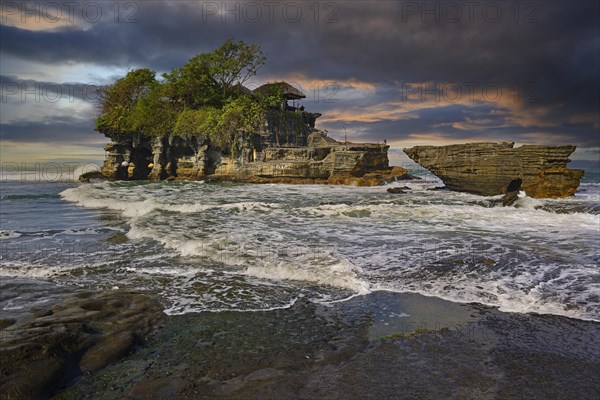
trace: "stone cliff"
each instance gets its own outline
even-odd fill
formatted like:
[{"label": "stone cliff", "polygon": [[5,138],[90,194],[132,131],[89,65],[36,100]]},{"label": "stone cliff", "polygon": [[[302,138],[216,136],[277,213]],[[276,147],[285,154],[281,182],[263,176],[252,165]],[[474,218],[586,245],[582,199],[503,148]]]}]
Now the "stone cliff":
[{"label": "stone cliff", "polygon": [[212,177],[260,183],[265,182],[296,183],[352,184],[360,186],[369,186],[380,185],[395,178],[406,174],[406,170],[399,168],[389,168],[387,153],[389,146],[370,144],[342,143],[334,141],[320,133],[312,133],[309,137],[309,144],[305,147],[273,147],[265,149],[255,162],[241,162],[237,160],[232,163],[230,159],[224,158]]},{"label": "stone cliff", "polygon": [[572,196],[578,187],[580,178],[585,174],[583,170],[566,168],[571,153],[575,150],[575,146],[554,146],[526,145],[515,148],[513,142],[503,143],[473,143],[443,146],[420,146],[404,149],[405,153],[413,160],[440,178],[450,190],[465,192],[487,196],[503,194],[514,190],[515,186],[519,186],[528,196],[536,198],[551,198]]},{"label": "stone cliff", "polygon": [[241,139],[237,146],[222,152],[212,145],[208,137],[201,135],[182,137],[170,134],[162,137],[153,137],[140,134],[106,134],[112,142],[105,146],[106,158],[101,173],[110,180],[161,180],[165,179],[194,180],[203,179],[257,182],[353,184],[363,186],[379,185],[406,174],[406,170],[398,167],[390,169],[387,154],[389,146],[376,144],[341,143],[327,137],[326,133],[314,128],[315,120],[321,114],[293,111],[282,111],[267,115],[267,127],[257,135]]}]

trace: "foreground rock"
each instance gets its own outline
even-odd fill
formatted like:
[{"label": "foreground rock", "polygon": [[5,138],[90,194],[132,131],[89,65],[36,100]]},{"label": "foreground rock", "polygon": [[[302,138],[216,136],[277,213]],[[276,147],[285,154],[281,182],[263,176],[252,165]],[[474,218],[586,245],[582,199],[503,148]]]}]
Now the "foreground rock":
[{"label": "foreground rock", "polygon": [[301,299],[290,308],[260,312],[208,312],[169,316],[164,328],[142,349],[94,375],[86,375],[75,385],[58,395],[56,400],[238,399],[242,400],[287,399],[513,399],[595,399],[600,389],[600,382],[597,377],[600,366],[600,323],[549,315],[503,313],[482,305],[451,303],[437,298],[379,291],[325,307]]},{"label": "foreground rock", "polygon": [[78,177],[79,181],[82,182],[89,183],[93,182],[106,180],[106,178],[102,172],[98,171],[91,171],[83,174]]},{"label": "foreground rock", "polygon": [[404,194],[406,193],[405,190],[410,190],[410,188],[405,186],[401,187],[388,188],[387,191],[388,193],[397,194]]},{"label": "foreground rock", "polygon": [[520,179],[514,179],[511,183],[507,189],[506,193],[501,200],[503,206],[509,206],[514,204],[518,199],[518,194],[521,190],[522,180]]},{"label": "foreground rock", "polygon": [[155,300],[140,292],[112,291],[101,294],[83,293],[67,297],[63,302],[45,309],[32,310],[29,316],[21,318],[2,328],[0,336],[0,399],[10,399],[46,398],[82,374],[95,372],[126,355],[133,350],[136,344],[143,343],[146,339],[164,319],[162,308]]},{"label": "foreground rock", "polygon": [[502,143],[473,143],[443,146],[417,146],[403,150],[409,157],[440,178],[450,190],[470,193],[487,196],[506,194],[521,179],[521,188],[528,196],[536,198],[552,198],[572,196],[578,188],[580,179],[585,174],[583,170],[566,168],[567,163],[570,162],[569,155],[575,150],[576,146],[552,146],[526,145],[516,148],[512,142]]}]

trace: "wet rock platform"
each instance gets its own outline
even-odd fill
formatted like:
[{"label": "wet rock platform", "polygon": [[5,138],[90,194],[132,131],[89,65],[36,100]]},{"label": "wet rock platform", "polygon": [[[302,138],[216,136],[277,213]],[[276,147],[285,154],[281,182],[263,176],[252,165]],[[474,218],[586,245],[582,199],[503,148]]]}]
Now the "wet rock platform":
[{"label": "wet rock platform", "polygon": [[[396,398],[495,399],[598,398],[600,384],[597,379],[600,369],[600,323],[547,315],[505,313],[489,307],[473,304],[459,304],[421,295],[377,292],[327,306],[299,300],[292,308],[259,312],[206,312],[164,317],[157,332],[102,367],[89,369],[87,373],[76,374],[70,381],[43,386],[37,398],[70,399],[210,399],[214,398],[241,399],[365,399]],[[24,398],[6,390],[12,380],[4,379],[2,386],[3,398]],[[3,352],[3,377],[6,377],[6,353]],[[155,315],[151,306],[140,314]]]}]

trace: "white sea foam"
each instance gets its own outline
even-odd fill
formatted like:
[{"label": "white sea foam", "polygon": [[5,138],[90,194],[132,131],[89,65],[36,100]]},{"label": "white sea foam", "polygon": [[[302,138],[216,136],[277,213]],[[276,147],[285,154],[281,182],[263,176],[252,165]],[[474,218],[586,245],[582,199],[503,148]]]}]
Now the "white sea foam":
[{"label": "white sea foam", "polygon": [[50,299],[45,299],[29,300],[23,299],[20,297],[16,298],[8,301],[6,305],[1,309],[4,311],[13,311],[18,310],[29,309],[33,307],[42,305],[48,302]]},{"label": "white sea foam", "polygon": [[[514,207],[490,207],[493,199],[463,193],[426,191],[437,184],[429,182],[397,182],[390,185],[410,186],[411,195],[391,196],[381,187],[363,189],[350,187],[274,185],[223,186],[192,183],[137,184],[129,183],[106,183],[87,185],[61,192],[64,199],[88,208],[103,208],[119,211],[131,226],[127,234],[133,246],[160,243],[156,254],[184,262],[183,266],[141,256],[121,271],[141,275],[159,275],[170,282],[163,290],[174,306],[167,312],[178,313],[198,310],[243,309],[251,310],[285,307],[294,297],[282,297],[284,293],[308,287],[317,294],[314,298],[338,301],[350,292],[361,294],[374,290],[410,291],[460,302],[476,302],[496,306],[507,311],[551,313],[586,319],[600,319],[596,294],[599,290],[596,264],[598,259],[597,239],[600,228],[600,215],[586,212],[556,213],[551,208],[569,204],[573,210],[585,201],[585,207],[594,207],[594,191],[572,199],[548,200],[533,199],[521,193]],[[189,286],[210,268],[236,277],[231,285],[200,295]],[[224,277],[209,276],[201,282],[207,287],[218,286]],[[247,284],[254,279],[253,288],[236,291],[241,279]],[[306,257],[318,251],[322,257]],[[322,246],[332,246],[323,252]]]},{"label": "white sea foam", "polygon": [[82,207],[93,208],[104,208],[123,212],[123,216],[133,218],[142,216],[158,210],[182,213],[197,213],[216,208],[225,210],[246,211],[268,211],[278,207],[278,204],[251,201],[222,204],[206,204],[198,202],[192,203],[183,202],[173,203],[162,202],[159,197],[148,198],[144,200],[138,201],[132,199],[122,200],[111,197],[97,197],[98,193],[91,191],[86,191],[85,188],[93,186],[89,185],[67,189],[60,193],[65,200],[76,203]]},{"label": "white sea foam", "polygon": [[17,238],[23,235],[22,234],[18,232],[9,230],[0,230],[0,240],[4,240],[16,238]]},{"label": "white sea foam", "polygon": [[202,240],[188,240],[175,238],[151,228],[144,228],[137,225],[135,221],[132,221],[130,230],[127,234],[128,237],[132,239],[151,239],[160,243],[166,247],[175,251],[182,256],[217,256],[211,247],[209,242]]},{"label": "white sea foam", "polygon": [[297,301],[297,297],[284,304],[277,306],[258,308],[249,308],[245,307],[241,308],[224,307],[220,308],[207,308],[200,302],[187,298],[178,298],[172,302],[171,306],[162,311],[167,315],[181,315],[190,313],[207,312],[229,312],[233,311],[238,312],[261,312],[278,310],[291,308]]},{"label": "white sea foam", "polygon": [[515,207],[520,208],[534,209],[539,208],[543,206],[543,201],[529,197],[524,191],[519,191],[518,196],[518,198],[514,205]]},{"label": "white sea foam", "polygon": [[125,217],[137,217],[145,215],[157,210],[171,211],[176,212],[187,213],[202,212],[211,206],[196,203],[188,204],[179,204],[175,205],[162,203],[155,199],[147,199],[142,201],[128,200],[118,200],[110,197],[104,198],[95,198],[93,193],[87,193],[79,187],[77,188],[71,188],[61,192],[61,196],[68,201],[74,202],[83,207],[92,208],[104,208],[118,211],[122,211]]},{"label": "white sea foam", "polygon": [[301,266],[279,263],[275,265],[253,266],[246,269],[245,274],[256,277],[273,280],[281,280],[298,281],[314,283],[321,285],[326,285],[354,291],[360,294],[366,294],[370,292],[369,285],[367,282],[359,278],[357,272],[360,269],[343,260],[342,262],[330,265],[306,265]]},{"label": "white sea foam", "polygon": [[[382,290],[403,293],[407,292],[436,297],[446,300],[461,303],[478,303],[498,308],[502,312],[533,313],[559,315],[567,317],[600,322],[600,318],[595,311],[600,305],[597,299],[591,299],[586,296],[569,300],[591,301],[585,309],[567,306],[564,302],[564,297],[557,293],[556,299],[550,299],[543,293],[545,284],[541,283],[529,289],[522,288],[515,284],[508,278],[507,281],[489,282],[478,282],[471,284],[452,284],[448,282],[432,283],[426,288],[416,288],[412,286],[405,287],[401,285],[389,287],[385,285],[372,287],[372,291]],[[600,291],[600,285],[592,285],[589,289],[596,292]]]},{"label": "white sea foam", "polygon": [[40,265],[30,264],[22,262],[18,262],[3,260],[2,265],[0,265],[0,276],[9,277],[21,277],[43,279],[54,277],[65,273],[65,271],[73,268],[65,267],[61,267],[45,265],[44,264]]}]

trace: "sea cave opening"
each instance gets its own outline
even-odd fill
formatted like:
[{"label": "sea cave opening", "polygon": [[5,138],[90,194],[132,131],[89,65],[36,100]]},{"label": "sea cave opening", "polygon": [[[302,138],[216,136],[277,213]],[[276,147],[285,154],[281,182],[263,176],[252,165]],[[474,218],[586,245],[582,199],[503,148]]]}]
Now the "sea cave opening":
[{"label": "sea cave opening", "polygon": [[132,150],[131,155],[131,159],[130,161],[133,165],[133,169],[132,176],[129,177],[134,180],[146,180],[152,170],[149,165],[153,163],[153,155],[150,149],[143,147],[137,147]]}]

